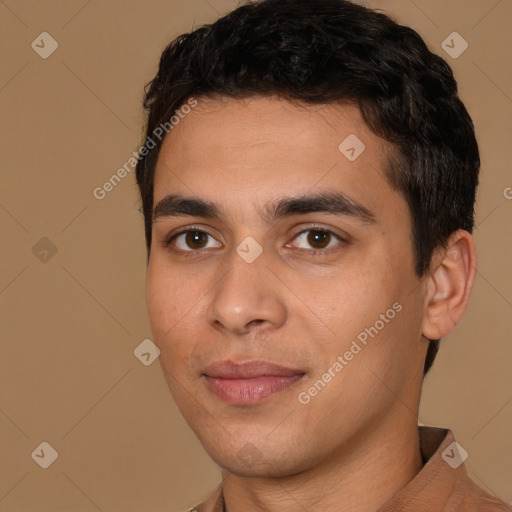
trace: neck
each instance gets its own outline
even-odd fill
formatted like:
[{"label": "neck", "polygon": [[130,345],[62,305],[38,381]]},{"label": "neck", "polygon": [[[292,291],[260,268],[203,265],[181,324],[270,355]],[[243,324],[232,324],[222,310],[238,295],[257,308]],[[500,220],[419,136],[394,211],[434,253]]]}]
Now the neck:
[{"label": "neck", "polygon": [[321,510],[325,512],[358,512],[378,509],[411,481],[422,468],[422,461],[419,445],[419,436],[416,422],[411,414],[407,422],[387,421],[376,428],[372,425],[367,432],[359,434],[342,449],[327,461],[294,475],[278,478],[243,477],[223,470],[223,488],[226,512],[281,512],[301,510]]}]

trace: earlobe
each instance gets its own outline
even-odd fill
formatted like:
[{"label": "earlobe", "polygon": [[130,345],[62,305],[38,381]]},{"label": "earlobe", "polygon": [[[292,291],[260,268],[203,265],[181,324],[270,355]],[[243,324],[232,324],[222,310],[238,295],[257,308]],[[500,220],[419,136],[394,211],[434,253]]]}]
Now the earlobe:
[{"label": "earlobe", "polygon": [[473,236],[465,230],[458,230],[452,234],[446,246],[440,249],[433,258],[435,265],[428,279],[422,335],[429,339],[439,339],[445,336],[454,328],[465,312],[469,299],[476,272],[477,261]]}]

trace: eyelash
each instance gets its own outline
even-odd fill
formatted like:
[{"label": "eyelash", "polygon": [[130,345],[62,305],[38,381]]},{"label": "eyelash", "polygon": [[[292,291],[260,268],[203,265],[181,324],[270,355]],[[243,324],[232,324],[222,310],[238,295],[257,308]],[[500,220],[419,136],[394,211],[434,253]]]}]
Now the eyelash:
[{"label": "eyelash", "polygon": [[[298,249],[301,251],[305,251],[310,255],[317,255],[322,256],[327,255],[341,246],[348,244],[348,237],[344,238],[330,230],[318,225],[312,225],[295,234],[292,240],[293,241],[300,237],[301,235],[310,231],[317,231],[322,233],[329,234],[340,242],[333,247],[325,249]],[[179,236],[191,232],[199,232],[213,238],[211,234],[197,226],[192,225],[168,237],[164,241],[164,247],[169,248],[174,240]],[[192,257],[209,250],[210,249],[186,250],[172,248],[173,251],[181,254],[185,257]]]}]

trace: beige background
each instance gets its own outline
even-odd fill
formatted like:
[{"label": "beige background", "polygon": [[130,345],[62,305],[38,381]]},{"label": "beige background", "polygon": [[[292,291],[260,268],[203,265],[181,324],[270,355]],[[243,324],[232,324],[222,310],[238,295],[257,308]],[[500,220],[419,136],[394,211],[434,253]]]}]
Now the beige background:
[{"label": "beige background", "polygon": [[[144,84],[154,75],[163,46],[180,33],[212,20],[238,5],[235,0],[68,0],[64,1],[4,0],[0,2],[1,63],[0,108],[2,113],[0,219],[3,254],[0,270],[0,304],[2,345],[0,403],[0,511],[184,511],[216,484],[220,475],[173,405],[158,362],[146,367],[132,353],[144,338],[151,338],[144,303],[145,253],[142,222],[133,172],[102,200],[94,199],[92,189],[102,185],[139,148],[143,118],[140,104]],[[511,0],[376,0],[367,2],[415,28],[453,66],[463,98],[475,122],[482,152],[482,175],[478,198],[476,238],[479,250],[479,271],[468,315],[445,341],[425,386],[420,422],[451,427],[469,455],[467,463],[472,478],[489,491],[507,501],[512,501],[512,387],[510,378],[512,313],[511,242],[512,177],[510,171],[510,144],[512,139]],[[455,30],[469,43],[469,48],[455,60],[444,53],[440,43]],[[42,59],[30,46],[42,31],[49,32],[60,46],[48,59]],[[47,469],[42,469],[30,455],[45,440],[58,452],[58,459]],[[58,250],[52,257],[48,240],[33,248],[45,236]]]}]

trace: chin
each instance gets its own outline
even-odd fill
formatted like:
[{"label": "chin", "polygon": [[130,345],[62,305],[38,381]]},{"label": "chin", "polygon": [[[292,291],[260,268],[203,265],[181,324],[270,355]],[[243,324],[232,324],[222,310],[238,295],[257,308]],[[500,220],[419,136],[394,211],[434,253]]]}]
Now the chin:
[{"label": "chin", "polygon": [[224,451],[219,451],[219,446],[218,444],[212,449],[204,445],[211,458],[222,468],[240,477],[265,478],[279,478],[293,475],[299,473],[307,468],[307,464],[306,460],[299,460],[299,454],[297,450],[292,448],[285,452],[279,450],[274,446],[257,446],[249,441],[243,445],[239,450],[232,446]]}]

